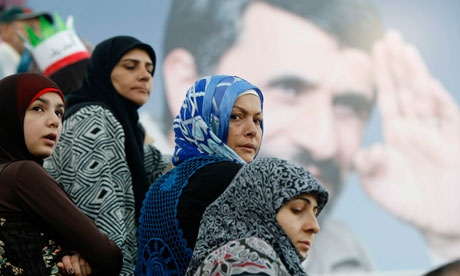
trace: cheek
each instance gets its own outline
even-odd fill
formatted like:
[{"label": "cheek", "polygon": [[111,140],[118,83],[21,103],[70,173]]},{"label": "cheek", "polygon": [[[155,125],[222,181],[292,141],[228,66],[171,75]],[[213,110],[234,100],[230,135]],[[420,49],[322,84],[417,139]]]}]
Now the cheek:
[{"label": "cheek", "polygon": [[153,77],[152,76],[148,82],[147,87],[148,85],[148,90],[151,91],[153,87],[153,83],[154,83]]},{"label": "cheek", "polygon": [[228,130],[227,143],[228,146],[233,149],[233,147],[235,144],[238,137],[238,129],[234,124],[230,123],[229,126]]},{"label": "cheek", "polygon": [[37,126],[36,128],[34,124],[27,123],[27,121],[25,121],[24,124],[24,139],[28,150],[30,151],[30,149],[34,142],[34,137],[36,137],[40,134],[38,133],[37,132]]},{"label": "cheek", "polygon": [[57,130],[56,145],[59,141],[60,137],[62,133],[62,128],[63,126],[61,121],[60,125]]},{"label": "cheek", "polygon": [[360,147],[362,141],[362,137],[364,132],[364,122],[355,122],[350,124],[342,124],[337,127],[337,132],[339,143],[341,159],[342,163],[350,164],[356,153]]},{"label": "cheek", "polygon": [[112,84],[117,92],[123,95],[125,88],[124,90],[125,85],[123,81],[123,78],[119,75],[121,74],[114,73],[116,74],[112,74],[111,77]]},{"label": "cheek", "polygon": [[278,213],[276,217],[278,223],[284,231],[289,238],[292,239],[292,235],[294,231],[295,225],[294,221],[292,217],[293,216],[290,211],[283,209],[281,209]]}]

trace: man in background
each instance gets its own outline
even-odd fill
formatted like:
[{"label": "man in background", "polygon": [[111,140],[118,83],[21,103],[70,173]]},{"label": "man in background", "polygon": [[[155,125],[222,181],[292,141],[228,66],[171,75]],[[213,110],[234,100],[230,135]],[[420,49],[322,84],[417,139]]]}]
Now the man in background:
[{"label": "man in background", "polygon": [[[433,256],[442,260],[452,259],[460,252],[459,221],[460,206],[453,195],[459,192],[460,174],[456,168],[460,162],[460,119],[458,108],[448,94],[429,74],[415,49],[405,43],[398,33],[382,34],[382,27],[375,9],[367,1],[353,0],[297,0],[237,1],[198,0],[191,2],[173,1],[165,32],[163,72],[167,103],[170,111],[165,123],[171,125],[173,114],[177,114],[187,89],[200,77],[212,74],[232,74],[245,78],[261,88],[264,94],[264,121],[266,130],[260,154],[280,157],[302,164],[315,175],[331,194],[331,203],[326,211],[330,211],[341,192],[347,175],[354,169],[359,173],[363,186],[370,196],[393,214],[419,228],[426,240]],[[307,272],[314,273],[368,271],[373,269],[371,258],[353,233],[341,224],[323,215],[321,230],[307,259]],[[373,146],[369,149],[360,149],[365,126],[375,101],[381,111],[385,144]],[[440,212],[447,212],[451,219],[440,216]]]}]

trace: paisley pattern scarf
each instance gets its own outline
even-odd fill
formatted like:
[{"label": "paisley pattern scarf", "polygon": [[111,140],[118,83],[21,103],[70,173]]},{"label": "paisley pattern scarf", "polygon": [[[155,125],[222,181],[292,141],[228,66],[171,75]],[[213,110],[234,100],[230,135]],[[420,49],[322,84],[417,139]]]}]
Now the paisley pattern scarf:
[{"label": "paisley pattern scarf", "polygon": [[313,193],[317,194],[318,215],[328,201],[328,193],[318,182],[313,175],[300,166],[278,158],[261,158],[253,161],[243,166],[223,194],[208,207],[202,217],[197,241],[189,268],[186,275],[193,275],[206,257],[215,249],[233,240],[239,240],[250,237],[256,237],[263,240],[272,247],[291,275],[300,275],[305,273],[302,268],[301,263],[303,259],[297,250],[276,220],[276,214],[283,205],[291,199],[299,195]]}]

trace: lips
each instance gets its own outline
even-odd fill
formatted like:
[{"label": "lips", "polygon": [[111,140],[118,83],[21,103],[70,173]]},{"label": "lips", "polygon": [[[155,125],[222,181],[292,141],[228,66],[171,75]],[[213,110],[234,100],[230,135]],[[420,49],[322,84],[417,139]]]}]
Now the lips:
[{"label": "lips", "polygon": [[310,249],[311,243],[308,241],[300,241],[296,243],[300,246],[300,247],[306,251],[308,251]]},{"label": "lips", "polygon": [[255,145],[251,143],[246,143],[248,144],[240,145],[239,147],[244,149],[254,151],[256,150],[256,146]]},{"label": "lips", "polygon": [[51,133],[47,134],[47,135],[43,137],[50,146],[54,145],[56,143],[57,135],[54,133]]},{"label": "lips", "polygon": [[148,95],[149,91],[147,88],[143,87],[133,87],[132,90],[138,90],[143,93],[147,93]]},{"label": "lips", "polygon": [[51,134],[46,135],[44,138],[54,141],[56,140],[57,135],[53,133],[49,133]]}]

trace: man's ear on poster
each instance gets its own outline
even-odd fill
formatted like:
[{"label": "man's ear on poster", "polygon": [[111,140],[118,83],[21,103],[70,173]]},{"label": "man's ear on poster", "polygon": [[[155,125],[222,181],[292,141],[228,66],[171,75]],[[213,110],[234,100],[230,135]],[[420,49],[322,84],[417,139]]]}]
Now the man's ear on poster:
[{"label": "man's ear on poster", "polygon": [[195,60],[194,56],[188,51],[182,48],[177,48],[168,53],[163,62],[163,77],[166,97],[171,114],[176,114],[180,109],[183,99],[189,87],[191,87],[198,78]]}]

